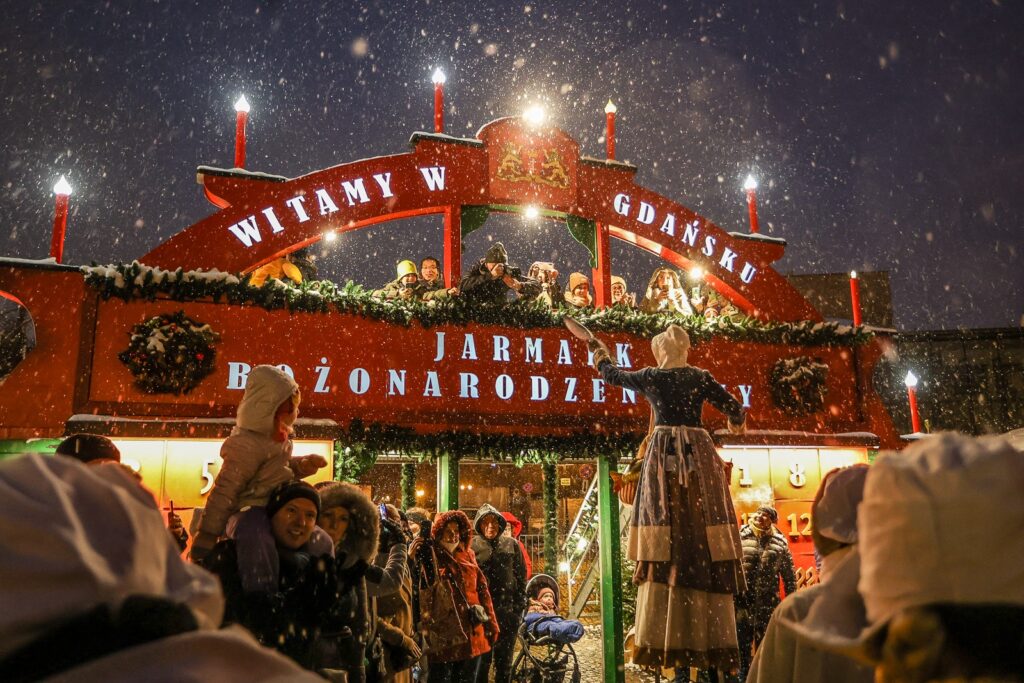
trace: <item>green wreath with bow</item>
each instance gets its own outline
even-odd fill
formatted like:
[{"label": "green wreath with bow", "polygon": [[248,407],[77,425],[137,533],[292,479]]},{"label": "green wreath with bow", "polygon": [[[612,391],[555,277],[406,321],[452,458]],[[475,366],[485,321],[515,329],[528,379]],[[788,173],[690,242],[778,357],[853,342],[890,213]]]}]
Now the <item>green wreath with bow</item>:
[{"label": "green wreath with bow", "polygon": [[213,344],[221,337],[206,324],[198,322],[186,316],[183,310],[176,313],[159,315],[134,326],[129,334],[131,340],[127,349],[119,354],[119,358],[128,368],[134,377],[136,387],[149,394],[166,393],[181,394],[189,392],[200,384],[202,380],[213,372],[216,354]]},{"label": "green wreath with bow", "polygon": [[807,356],[799,356],[794,358],[782,359],[775,363],[770,374],[770,387],[772,399],[775,405],[790,415],[799,416],[808,415],[823,409],[829,367]]}]

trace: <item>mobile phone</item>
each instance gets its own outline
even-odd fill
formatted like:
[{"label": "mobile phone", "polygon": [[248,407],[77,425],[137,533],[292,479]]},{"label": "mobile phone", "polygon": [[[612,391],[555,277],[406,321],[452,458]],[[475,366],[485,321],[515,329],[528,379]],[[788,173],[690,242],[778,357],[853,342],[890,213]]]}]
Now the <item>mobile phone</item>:
[{"label": "mobile phone", "polygon": [[379,515],[382,520],[387,520],[389,519],[386,505],[382,503],[378,506]]}]

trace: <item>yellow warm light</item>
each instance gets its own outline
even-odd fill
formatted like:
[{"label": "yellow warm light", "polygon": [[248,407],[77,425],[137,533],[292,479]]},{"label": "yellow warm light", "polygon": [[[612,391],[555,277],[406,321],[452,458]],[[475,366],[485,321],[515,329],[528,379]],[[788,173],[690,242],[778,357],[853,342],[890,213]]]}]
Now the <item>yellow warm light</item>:
[{"label": "yellow warm light", "polygon": [[606,105],[604,110],[606,114],[614,114],[617,112],[617,108],[610,98]]},{"label": "yellow warm light", "polygon": [[524,110],[523,117],[526,122],[531,125],[536,126],[543,124],[546,118],[546,113],[543,107],[539,105],[533,105]]}]

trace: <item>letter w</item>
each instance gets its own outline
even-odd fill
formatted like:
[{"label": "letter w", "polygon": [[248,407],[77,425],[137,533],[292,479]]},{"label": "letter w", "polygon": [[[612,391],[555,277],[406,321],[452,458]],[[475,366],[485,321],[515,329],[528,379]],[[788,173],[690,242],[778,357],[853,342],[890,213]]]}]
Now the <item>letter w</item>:
[{"label": "letter w", "polygon": [[251,247],[254,242],[261,242],[261,235],[257,226],[255,216],[249,216],[248,218],[228,228],[246,247]]},{"label": "letter w", "polygon": [[423,167],[419,169],[423,176],[428,187],[432,191],[445,190],[445,167]]}]

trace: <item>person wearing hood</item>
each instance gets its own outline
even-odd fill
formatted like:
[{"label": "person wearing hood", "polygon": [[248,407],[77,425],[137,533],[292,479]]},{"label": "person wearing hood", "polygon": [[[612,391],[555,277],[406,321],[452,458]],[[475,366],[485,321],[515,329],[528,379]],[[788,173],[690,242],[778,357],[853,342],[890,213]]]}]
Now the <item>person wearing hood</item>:
[{"label": "person wearing hood", "polygon": [[872,668],[837,654],[826,651],[800,638],[785,622],[801,622],[817,602],[833,590],[831,580],[838,569],[850,558],[857,544],[857,508],[863,497],[864,485],[869,467],[865,463],[830,471],[823,479],[810,510],[813,521],[812,536],[815,549],[822,557],[821,582],[788,595],[775,610],[753,659],[746,681],[750,683],[802,683],[806,681],[828,681],[836,683],[872,683],[874,676]]},{"label": "person wearing hood", "polygon": [[576,309],[593,307],[593,300],[590,289],[590,280],[584,275],[578,272],[574,272],[569,275],[568,285],[564,294],[565,301],[568,306]]},{"label": "person wearing hood", "polygon": [[881,453],[867,471],[862,499],[857,508],[856,543],[846,558],[827,568],[829,590],[821,592],[802,620],[782,619],[783,624],[814,645],[872,666],[876,683],[1019,683],[1024,680],[1024,565],[1024,458],[1004,437],[971,437],[945,432],[923,438],[902,451]]},{"label": "person wearing hood", "polygon": [[390,504],[383,504],[377,507],[381,516],[377,555],[374,562],[373,573],[368,572],[367,587],[370,603],[372,631],[370,643],[368,681],[411,682],[411,666],[421,658],[421,649],[413,638],[414,626],[412,607],[413,591],[408,551],[408,539],[402,526],[399,510]]},{"label": "person wearing hood", "polygon": [[727,415],[730,428],[741,433],[745,422],[745,409],[705,370],[688,365],[689,337],[684,329],[674,324],[652,339],[651,347],[658,366],[627,372],[616,367],[606,346],[596,338],[590,342],[594,363],[606,382],[642,393],[652,408],[650,432],[639,478],[629,530],[628,557],[637,563],[633,580],[638,586],[633,662],[645,666],[737,670],[739,661],[733,597],[745,589],[738,527],[729,487],[730,473],[700,419],[705,401]]},{"label": "person wearing hood", "polygon": [[528,278],[540,283],[540,291],[532,300],[552,309],[561,308],[566,302],[558,281],[559,273],[552,262],[538,262],[532,263],[528,271]]},{"label": "person wearing hood", "polygon": [[509,266],[507,253],[501,242],[497,242],[489,248],[484,257],[473,266],[463,278],[458,288],[461,297],[475,304],[504,305],[510,291],[516,298],[530,300],[536,298],[541,292],[541,283],[518,274],[518,270]]},{"label": "person wearing hood", "polygon": [[743,567],[748,589],[736,598],[738,640],[741,660],[740,679],[744,679],[750,665],[751,649],[759,646],[773,612],[780,602],[779,586],[780,576],[787,596],[796,593],[796,577],[793,559],[785,536],[775,528],[778,518],[777,510],[767,505],[761,505],[749,518],[750,522],[739,529],[743,556]]},{"label": "person wearing hood", "polygon": [[205,570],[183,561],[174,542],[164,530],[163,518],[154,500],[118,463],[103,463],[87,466],[70,458],[28,454],[0,462],[0,636],[0,680],[69,683],[73,681],[101,681],[110,682],[178,680],[321,681],[285,657],[259,645],[247,631],[239,627],[220,629],[225,603],[216,578]]},{"label": "person wearing hood", "polygon": [[[235,427],[222,445],[220,453],[223,463],[209,495],[191,551],[192,560],[201,562],[226,530],[230,519],[234,528],[232,535],[239,543],[247,570],[246,589],[252,591],[272,590],[277,584],[277,563],[267,515],[263,509],[272,491],[282,483],[310,476],[328,463],[321,455],[292,457],[294,424],[298,417],[300,390],[294,379],[278,367],[261,364],[250,371],[243,396],[238,408]],[[329,537],[317,528],[311,541],[319,548],[332,548]]]},{"label": "person wearing hood", "polygon": [[[470,546],[473,533],[469,519],[461,510],[440,512],[433,522],[430,539],[419,538],[413,543],[412,552],[418,559],[419,579],[427,582],[446,581],[454,601],[455,611],[452,620],[424,624],[432,683],[471,683],[476,680],[481,656],[489,651],[501,635],[487,580],[477,563]],[[447,643],[457,643],[446,647],[429,647],[434,640]]]},{"label": "person wearing hood", "polygon": [[[316,487],[321,499],[321,509],[316,523],[328,534],[335,545],[335,561],[340,575],[371,563],[376,558],[379,529],[379,518],[377,509],[362,490],[351,484],[331,481],[318,483]],[[343,670],[349,683],[361,683],[365,681],[364,652],[368,643],[371,627],[365,576],[348,584],[343,581],[339,582],[338,622],[325,629],[323,639],[327,646],[321,668]],[[367,575],[374,576],[373,569],[367,568]]]},{"label": "person wearing hood", "polygon": [[471,547],[478,565],[486,578],[501,634],[490,652],[483,655],[477,677],[477,683],[487,683],[489,671],[493,660],[495,672],[495,683],[508,683],[511,673],[512,657],[516,639],[516,633],[526,606],[526,569],[521,549],[514,539],[503,534],[508,524],[502,514],[490,504],[484,504],[478,509],[474,522],[475,533],[472,539]]},{"label": "person wearing hood", "polygon": [[523,526],[522,522],[511,512],[503,510],[502,515],[505,519],[507,524],[504,534],[515,539],[522,553],[526,572],[526,579],[529,581],[533,574],[532,562],[530,558],[529,553],[525,545],[520,538]]},{"label": "person wearing hood", "polygon": [[680,281],[678,272],[666,267],[662,267],[655,270],[650,279],[645,296],[640,305],[640,311],[647,313],[665,313],[681,315],[693,315],[694,311],[689,301],[685,290]]},{"label": "person wearing hood", "polygon": [[610,289],[611,293],[612,306],[624,306],[630,309],[636,309],[636,298],[634,293],[628,293],[626,280],[619,276],[612,276]]}]

